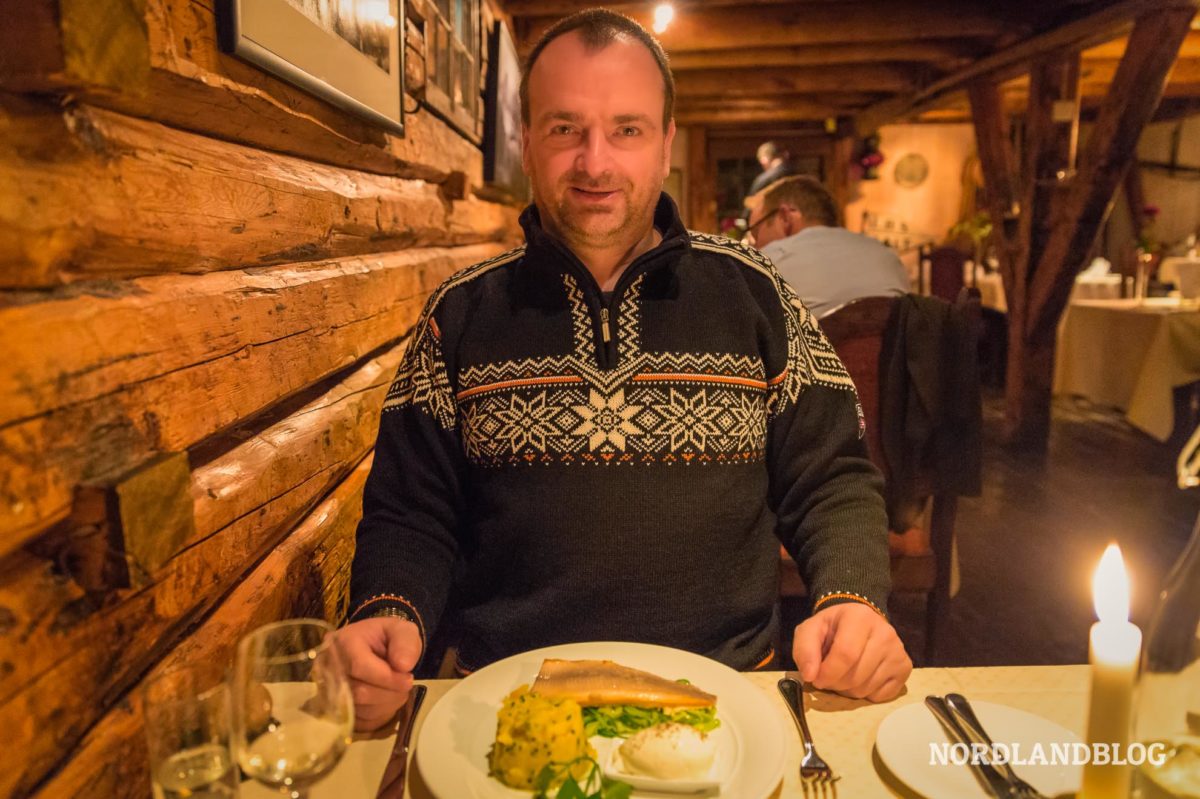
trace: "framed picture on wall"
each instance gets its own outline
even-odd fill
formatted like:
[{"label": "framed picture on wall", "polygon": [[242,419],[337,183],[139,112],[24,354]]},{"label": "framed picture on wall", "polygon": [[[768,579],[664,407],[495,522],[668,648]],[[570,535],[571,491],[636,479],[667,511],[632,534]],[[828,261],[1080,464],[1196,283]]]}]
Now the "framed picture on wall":
[{"label": "framed picture on wall", "polygon": [[529,183],[522,170],[521,153],[521,120],[519,91],[520,77],[520,64],[511,35],[503,21],[498,21],[489,35],[489,67],[485,91],[484,160],[484,179],[516,200],[525,201],[529,195]]},{"label": "framed picture on wall", "polygon": [[403,134],[404,58],[404,0],[358,0],[349,3],[338,0],[219,0],[216,7],[220,48],[278,76],[347,111],[368,120],[395,134]]}]

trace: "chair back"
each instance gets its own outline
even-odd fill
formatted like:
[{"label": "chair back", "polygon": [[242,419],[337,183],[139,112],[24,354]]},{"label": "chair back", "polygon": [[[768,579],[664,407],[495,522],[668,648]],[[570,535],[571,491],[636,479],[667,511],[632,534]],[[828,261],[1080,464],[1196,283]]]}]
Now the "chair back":
[{"label": "chair back", "polygon": [[952,303],[956,301],[965,284],[964,275],[966,256],[961,250],[953,247],[936,247],[929,253],[929,294]]},{"label": "chair back", "polygon": [[883,455],[880,419],[881,357],[884,335],[896,311],[898,297],[869,297],[849,303],[821,320],[821,327],[855,383],[866,424],[866,443],[871,460],[887,477],[888,471]]}]

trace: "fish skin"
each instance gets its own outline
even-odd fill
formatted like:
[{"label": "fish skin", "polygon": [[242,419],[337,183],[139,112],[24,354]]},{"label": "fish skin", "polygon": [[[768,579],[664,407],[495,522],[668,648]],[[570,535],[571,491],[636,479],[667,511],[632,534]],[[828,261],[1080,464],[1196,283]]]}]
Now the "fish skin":
[{"label": "fish skin", "polygon": [[716,697],[691,685],[682,684],[644,671],[624,666],[608,660],[576,660],[546,659],[532,688],[534,692],[549,698],[571,698],[582,706],[625,705],[652,708],[708,707],[716,704]]}]

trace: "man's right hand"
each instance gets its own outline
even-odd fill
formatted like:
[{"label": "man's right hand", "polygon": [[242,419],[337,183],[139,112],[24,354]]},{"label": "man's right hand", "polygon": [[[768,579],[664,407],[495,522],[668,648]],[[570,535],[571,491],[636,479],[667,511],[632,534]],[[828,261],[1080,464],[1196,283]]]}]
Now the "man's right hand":
[{"label": "man's right hand", "polygon": [[336,639],[349,675],[355,707],[355,730],[361,732],[375,730],[393,718],[406,701],[413,684],[413,671],[423,651],[418,627],[412,622],[396,617],[376,617],[354,622],[337,631]]}]

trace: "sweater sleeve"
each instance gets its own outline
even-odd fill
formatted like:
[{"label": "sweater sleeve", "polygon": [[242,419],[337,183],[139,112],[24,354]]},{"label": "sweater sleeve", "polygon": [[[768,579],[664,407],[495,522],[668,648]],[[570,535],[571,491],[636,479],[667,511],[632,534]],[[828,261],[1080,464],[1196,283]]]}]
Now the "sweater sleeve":
[{"label": "sweater sleeve", "polygon": [[418,325],[383,406],[372,467],[364,489],[362,518],[358,526],[350,582],[350,621],[368,617],[386,607],[402,607],[415,618],[424,643],[437,624],[447,601],[457,550],[465,462],[456,423],[457,410],[442,351],[439,329],[429,308]]},{"label": "sweater sleeve", "polygon": [[774,342],[785,341],[781,367],[769,384],[767,457],[770,474],[771,505],[777,517],[777,531],[787,550],[799,566],[815,611],[839,603],[860,601],[884,615],[891,584],[882,475],[869,459],[863,437],[865,427],[854,385],[840,360],[812,316],[786,283],[777,277],[780,311],[771,321],[775,329]]}]

